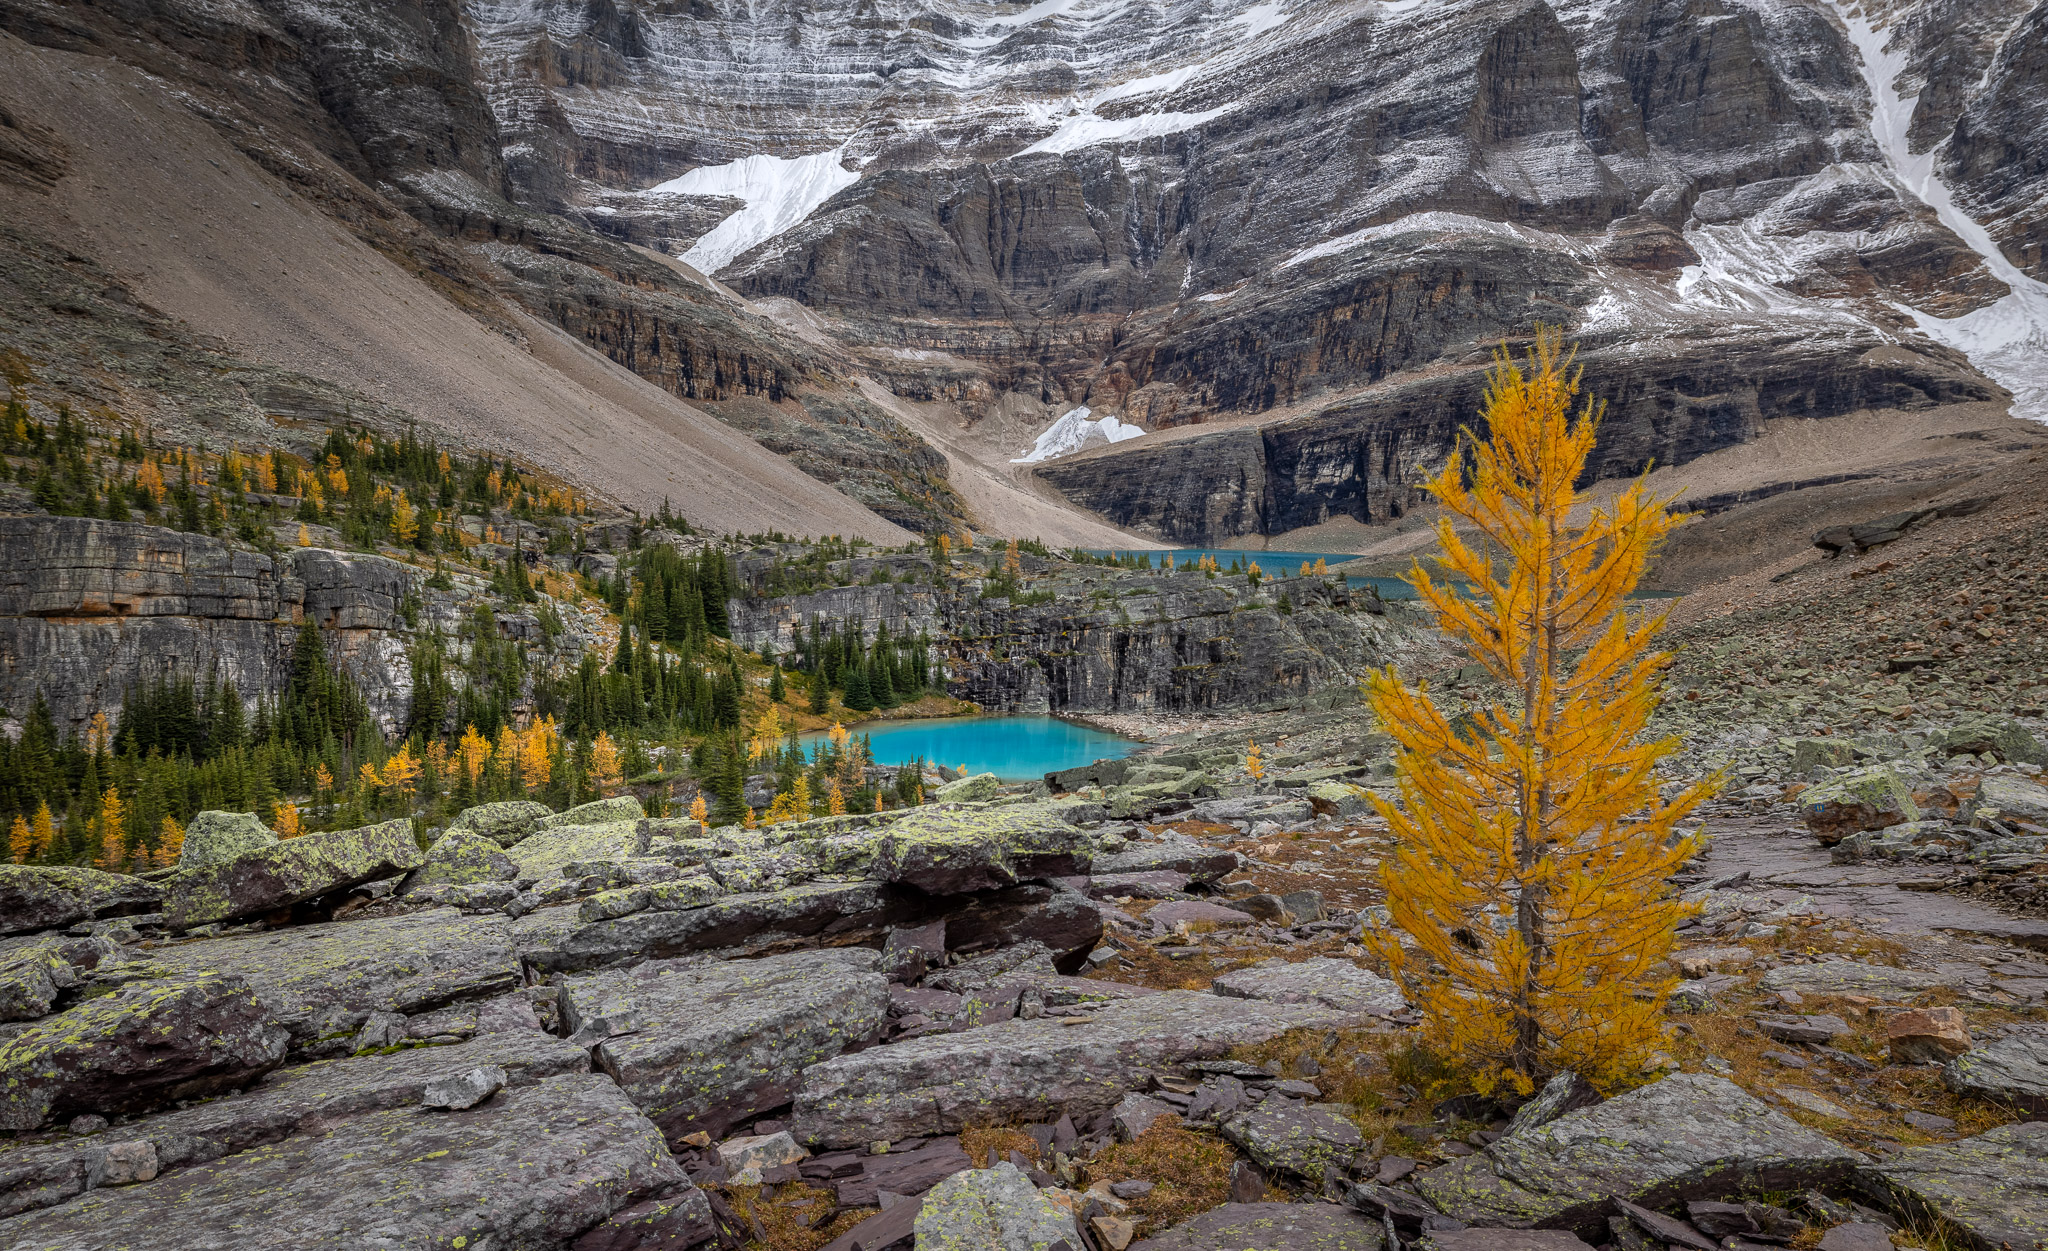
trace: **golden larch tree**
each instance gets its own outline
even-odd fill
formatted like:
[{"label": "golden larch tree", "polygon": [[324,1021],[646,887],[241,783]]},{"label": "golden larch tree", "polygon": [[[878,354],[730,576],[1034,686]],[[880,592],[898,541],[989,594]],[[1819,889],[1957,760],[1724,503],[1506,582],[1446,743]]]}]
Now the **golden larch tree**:
[{"label": "golden larch tree", "polygon": [[273,809],[272,829],[280,839],[289,839],[297,837],[303,832],[301,818],[296,805],[288,800],[278,800]]},{"label": "golden larch tree", "polygon": [[411,546],[418,534],[418,513],[405,493],[399,492],[394,496],[392,508],[391,531],[397,543],[402,546]]},{"label": "golden larch tree", "polygon": [[458,744],[457,751],[464,774],[471,789],[476,788],[480,782],[484,769],[491,756],[491,747],[489,739],[480,733],[474,724],[468,724]]},{"label": "golden larch tree", "polygon": [[590,745],[588,771],[589,784],[603,796],[609,796],[622,785],[620,754],[614,742],[607,732],[600,730]]},{"label": "golden larch tree", "polygon": [[99,822],[100,845],[94,860],[103,867],[123,865],[126,860],[125,833],[126,808],[116,788],[109,786],[101,798]]},{"label": "golden larch tree", "polygon": [[690,818],[702,827],[708,828],[708,820],[709,810],[704,794],[700,791],[693,800],[689,809]]},{"label": "golden larch tree", "polygon": [[8,853],[15,863],[26,864],[33,860],[37,851],[32,830],[26,818],[18,814],[13,819],[9,834]]},{"label": "golden larch tree", "polygon": [[[1422,1014],[1431,1049],[1468,1072],[1482,1092],[1505,1084],[1524,1094],[1552,1073],[1570,1069],[1608,1090],[1636,1078],[1664,1037],[1661,1010],[1672,981],[1663,967],[1687,907],[1666,880],[1698,847],[1674,828],[1719,784],[1709,776],[1662,801],[1656,767],[1678,744],[1644,734],[1670,657],[1653,646],[1663,615],[1623,608],[1654,550],[1680,520],[1639,481],[1605,504],[1593,504],[1577,491],[1602,410],[1590,400],[1572,416],[1580,379],[1556,332],[1545,330],[1523,364],[1498,356],[1485,398],[1486,443],[1471,435],[1428,487],[1445,511],[1437,526],[1445,583],[1417,565],[1410,578],[1441,628],[1508,692],[1461,732],[1423,689],[1410,689],[1390,667],[1366,681],[1371,708],[1395,742],[1401,806],[1375,799],[1399,846],[1381,869],[1394,925],[1415,949],[1382,932],[1375,946]],[[1469,544],[1453,527],[1460,521],[1477,533]]]},{"label": "golden larch tree", "polygon": [[156,851],[157,867],[171,867],[179,861],[185,836],[185,826],[174,817],[167,815],[162,819],[160,835]]}]

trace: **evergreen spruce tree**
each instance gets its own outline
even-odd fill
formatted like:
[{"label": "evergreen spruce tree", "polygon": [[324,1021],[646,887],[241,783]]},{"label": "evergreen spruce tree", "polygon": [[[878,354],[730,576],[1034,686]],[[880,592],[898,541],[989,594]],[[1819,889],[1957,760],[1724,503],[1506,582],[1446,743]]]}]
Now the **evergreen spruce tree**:
[{"label": "evergreen spruce tree", "polygon": [[862,666],[855,664],[846,671],[844,700],[847,708],[856,711],[869,711],[875,708],[876,704],[870,689],[867,674]]}]

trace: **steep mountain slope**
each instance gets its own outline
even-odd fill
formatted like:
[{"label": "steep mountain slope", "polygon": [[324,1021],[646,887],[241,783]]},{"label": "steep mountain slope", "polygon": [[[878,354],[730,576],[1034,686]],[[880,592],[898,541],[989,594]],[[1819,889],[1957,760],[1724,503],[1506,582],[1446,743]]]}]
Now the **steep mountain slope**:
[{"label": "steep mountain slope", "polygon": [[[1418,0],[1373,4],[1049,0],[1028,7],[937,4],[470,5],[493,111],[534,151],[555,153],[568,178],[532,189],[597,227],[660,243],[749,294],[790,296],[813,309],[901,394],[954,398],[975,419],[1012,394],[1045,401],[1044,423],[1078,402],[1154,428],[1228,421],[1232,432],[1188,441],[1143,440],[1043,470],[1045,480],[1116,521],[1185,541],[1399,515],[1415,478],[1469,413],[1485,346],[1543,319],[1572,325],[1616,408],[1601,472],[1621,474],[1747,440],[1769,419],[2002,399],[2001,387],[2035,400],[1985,338],[1944,324],[2010,300],[2046,180],[2031,162],[2040,6],[1909,2],[1873,16],[1898,45],[1878,119],[1900,90],[1919,154],[1959,188],[1961,216],[1929,207],[1874,115],[1854,21],[1802,0]],[[1991,217],[2004,254],[1957,233],[1971,213]],[[634,194],[682,165],[697,172]]]},{"label": "steep mountain slope", "polygon": [[[51,0],[0,0],[9,54],[35,63],[0,115],[0,162],[22,222],[105,265],[159,306],[244,352],[536,456],[639,504],[718,478],[700,507],[787,515],[785,527],[858,529],[840,503],[792,505],[828,483],[881,527],[1006,529],[1074,542],[1199,541],[1399,518],[1472,411],[1490,348],[1544,321],[1568,326],[1611,413],[1597,471],[1610,477],[1745,444],[1775,420],[2013,402],[2023,416],[2043,405],[2048,299],[2041,277],[2043,0],[1897,0],[1840,13],[1825,0],[1049,0],[1027,5],[940,0],[510,0],[248,0],[112,6]],[[267,190],[203,203],[160,186],[210,186],[149,145],[96,142],[117,98],[211,132]],[[1008,463],[1081,404],[1148,434],[1032,467]],[[733,430],[789,460],[809,481],[753,470],[673,471]],[[99,123],[46,108],[65,73],[108,96]],[[644,413],[560,430],[600,376],[611,402]],[[696,431],[697,452],[648,451],[635,423]],[[256,246],[234,257],[190,229],[193,215]],[[316,234],[347,283],[291,257]],[[271,234],[296,212],[306,237]]]}]

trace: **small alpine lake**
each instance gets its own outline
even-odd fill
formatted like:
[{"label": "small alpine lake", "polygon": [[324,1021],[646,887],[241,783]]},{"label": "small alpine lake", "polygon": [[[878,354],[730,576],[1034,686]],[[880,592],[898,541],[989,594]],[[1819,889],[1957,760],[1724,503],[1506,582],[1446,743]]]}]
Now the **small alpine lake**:
[{"label": "small alpine lake", "polygon": [[[1006,781],[1031,781],[1045,773],[1132,754],[1145,744],[1090,726],[1049,716],[1019,716],[981,716],[869,722],[848,726],[849,733],[869,738],[876,764],[901,765],[917,759],[952,770],[964,766],[970,775],[989,772]],[[824,739],[824,735],[808,735],[802,740],[808,750]]]}]

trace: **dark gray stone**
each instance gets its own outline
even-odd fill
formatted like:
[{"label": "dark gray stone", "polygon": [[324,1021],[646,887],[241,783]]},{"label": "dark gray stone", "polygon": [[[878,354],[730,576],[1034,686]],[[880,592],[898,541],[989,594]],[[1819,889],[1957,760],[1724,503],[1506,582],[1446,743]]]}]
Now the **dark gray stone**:
[{"label": "dark gray stone", "polygon": [[1311,1003],[1364,1017],[1394,1015],[1408,1007],[1403,994],[1394,983],[1347,960],[1334,957],[1319,957],[1294,963],[1279,957],[1219,976],[1212,981],[1212,991],[1223,996],[1286,1003]]},{"label": "dark gray stone", "polygon": [[795,1129],[800,1140],[829,1147],[849,1147],[870,1141],[953,1131],[986,1120],[1021,1122],[1109,1111],[1128,1090],[1144,1088],[1155,1075],[1176,1073],[1185,1061],[1219,1058],[1234,1046],[1262,1041],[1294,1028],[1333,1028],[1351,1019],[1347,1015],[1311,1005],[1287,1005],[1228,999],[1197,992],[1169,992],[1115,1001],[1068,1026],[1065,1018],[1018,1019],[959,1033],[928,1035],[831,1059],[806,1069],[796,1101]]},{"label": "dark gray stone", "polygon": [[1942,1068],[1943,1084],[1957,1093],[2009,1104],[2033,1116],[2048,1116],[2048,1037],[2035,1033],[2024,1033],[1997,1040],[1959,1055]]},{"label": "dark gray stone", "polygon": [[1320,1179],[1326,1166],[1348,1162],[1364,1143],[1357,1125],[1331,1107],[1301,1103],[1271,1096],[1222,1123],[1222,1135],[1245,1150],[1263,1168],[1310,1179]]},{"label": "dark gray stone", "polygon": [[177,1100],[210,1095],[248,1083],[277,1065],[284,1057],[288,1035],[241,977],[203,972],[187,978],[130,984],[31,1025],[0,1046],[0,1129],[23,1131],[86,1112],[112,1117],[148,1111]]},{"label": "dark gray stone", "polygon": [[1269,1203],[1252,1201],[1221,1205],[1133,1245],[1130,1251],[1380,1251],[1386,1242],[1381,1223],[1349,1208],[1328,1204]]},{"label": "dark gray stone", "polygon": [[2048,1240],[2048,1121],[2000,1126],[1975,1137],[1902,1151],[1865,1171],[1869,1182],[1889,1197],[1895,1210],[1941,1218],[1981,1251],[2037,1247]]},{"label": "dark gray stone", "polygon": [[1601,1236],[1615,1196],[1653,1208],[1694,1198],[1713,1199],[1745,1190],[1775,1191],[1841,1184],[1852,1176],[1860,1157],[1766,1106],[1726,1079],[1700,1074],[1678,1074],[1559,1118],[1541,1127],[1502,1138],[1478,1154],[1433,1169],[1416,1178],[1417,1191],[1445,1213],[1469,1225],[1502,1224],[1568,1229],[1590,1239]]},{"label": "dark gray stone", "polygon": [[113,1245],[136,1251],[247,1251],[255,1228],[265,1246],[452,1247],[456,1238],[473,1247],[559,1247],[649,1197],[678,1195],[689,1183],[655,1129],[609,1079],[599,1075],[563,1075],[513,1090],[472,1110],[425,1115],[415,1106],[364,1112],[322,1133],[303,1134],[132,1186],[93,1190],[61,1206],[0,1220],[0,1245],[37,1247],[50,1251],[100,1251]]},{"label": "dark gray stone", "polygon": [[[574,1030],[595,1018],[634,1017],[639,1024],[602,1039],[594,1057],[673,1142],[701,1129],[717,1138],[762,1112],[790,1102],[799,1072],[878,1038],[888,1017],[889,993],[873,950],[855,948],[804,952],[724,963],[656,963],[566,979],[562,999],[565,1025]],[[901,1136],[876,1131],[859,1140]]]},{"label": "dark gray stone", "polygon": [[309,834],[178,873],[165,883],[163,904],[167,926],[175,930],[262,914],[421,866],[424,857],[413,835],[410,821],[398,820],[358,829]]},{"label": "dark gray stone", "polygon": [[152,912],[160,906],[162,895],[160,887],[136,877],[76,867],[0,864],[0,936],[65,927],[84,920]]}]

